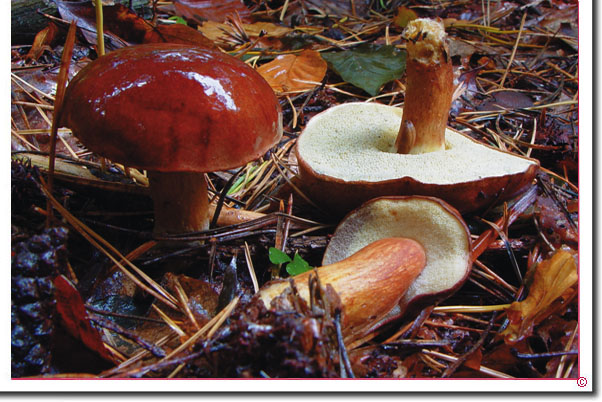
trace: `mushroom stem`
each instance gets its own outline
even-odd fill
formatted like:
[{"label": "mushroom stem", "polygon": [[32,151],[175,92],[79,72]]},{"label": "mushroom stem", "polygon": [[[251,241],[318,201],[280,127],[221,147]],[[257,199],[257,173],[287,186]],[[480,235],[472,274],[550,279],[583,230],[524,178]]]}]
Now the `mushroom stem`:
[{"label": "mushroom stem", "polygon": [[154,234],[174,234],[194,232],[207,230],[209,226],[208,199],[207,186],[204,173],[192,172],[168,172],[148,171],[151,196],[153,200],[155,223]]},{"label": "mushroom stem", "polygon": [[[415,240],[399,237],[380,239],[366,246],[344,260],[295,276],[293,280],[301,296],[309,303],[309,276],[317,272],[323,285],[331,285],[340,298],[343,308],[343,329],[346,334],[363,328],[370,327],[392,310],[402,298],[415,279],[422,271],[426,264],[426,255],[423,246]],[[260,290],[259,296],[268,308],[272,300],[281,295],[290,285],[285,281],[274,281],[267,284]]]},{"label": "mushroom stem", "polygon": [[410,22],[404,31],[403,36],[408,40],[407,47],[406,75],[407,79],[402,121],[396,143],[397,153],[416,154],[445,150],[445,131],[452,99],[453,89],[453,71],[446,41],[446,35],[442,22],[426,19],[418,19]]}]

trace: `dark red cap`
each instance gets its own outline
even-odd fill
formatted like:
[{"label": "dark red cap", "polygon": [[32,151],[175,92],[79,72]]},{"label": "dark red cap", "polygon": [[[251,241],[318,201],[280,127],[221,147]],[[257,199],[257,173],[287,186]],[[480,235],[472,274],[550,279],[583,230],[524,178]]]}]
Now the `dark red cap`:
[{"label": "dark red cap", "polygon": [[143,169],[169,172],[186,171],[207,172],[234,168],[258,158],[279,141],[282,135],[282,123],[279,103],[272,89],[256,71],[241,61],[217,50],[174,44],[161,43],[135,46],[119,49],[99,58],[81,70],[68,86],[61,120],[90,150],[117,162]]}]

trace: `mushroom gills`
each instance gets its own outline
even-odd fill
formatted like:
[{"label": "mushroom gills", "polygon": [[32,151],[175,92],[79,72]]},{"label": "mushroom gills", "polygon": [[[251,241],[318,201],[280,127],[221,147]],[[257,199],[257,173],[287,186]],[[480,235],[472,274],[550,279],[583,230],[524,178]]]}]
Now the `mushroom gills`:
[{"label": "mushroom gills", "polygon": [[[455,209],[443,201],[430,197],[409,196],[411,197],[383,197],[369,201],[343,219],[337,228],[326,250],[322,261],[323,265],[333,264],[346,258],[371,243],[383,238],[400,237],[412,239],[423,246],[426,256],[426,265],[420,274],[409,287],[399,304],[401,314],[414,303],[438,300],[452,293],[459,288],[468,275],[472,263],[470,233],[460,215]],[[378,288],[373,291],[378,294]]]}]

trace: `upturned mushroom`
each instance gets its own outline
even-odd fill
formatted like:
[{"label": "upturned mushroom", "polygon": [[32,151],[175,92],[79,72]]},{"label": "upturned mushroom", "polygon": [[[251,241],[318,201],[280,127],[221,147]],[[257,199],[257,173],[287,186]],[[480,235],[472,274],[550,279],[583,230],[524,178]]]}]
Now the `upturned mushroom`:
[{"label": "upturned mushroom", "polygon": [[[322,261],[322,265],[331,265],[344,260],[367,245],[384,238],[399,237],[411,239],[422,246],[425,251],[426,263],[424,268],[403,294],[395,308],[388,312],[387,318],[376,324],[380,324],[407,314],[415,314],[428,305],[442,300],[457,291],[468,277],[472,264],[471,239],[469,230],[458,211],[440,199],[422,196],[397,196],[376,198],[367,202],[347,215],[337,227],[327,247]],[[373,288],[374,300],[378,300],[381,289]]]},{"label": "upturned mushroom", "polygon": [[260,157],[282,137],[282,124],[280,106],[272,89],[258,73],[241,61],[217,50],[174,44],[152,44],[121,48],[93,61],[78,73],[67,88],[61,121],[93,152],[125,165],[147,170],[153,202],[156,234],[173,234],[206,230],[209,224],[207,187],[204,174],[213,171],[225,170],[241,166]]},{"label": "upturned mushroom", "polygon": [[[421,273],[426,264],[425,249],[415,240],[399,237],[379,238],[339,261],[321,267],[314,271],[308,271],[294,277],[294,283],[301,297],[310,304],[309,276],[317,274],[323,286],[331,285],[340,299],[342,308],[342,327],[344,333],[356,335],[384,318],[390,311],[396,307],[417,276]],[[263,286],[258,295],[267,307],[270,307],[273,300],[283,294],[290,285],[287,280],[275,280]]]},{"label": "upturned mushroom", "polygon": [[298,139],[296,154],[299,168],[298,177],[299,186],[310,198],[335,213],[343,214],[374,197],[390,195],[424,195],[438,197],[448,202],[462,213],[473,212],[514,197],[531,183],[538,169],[538,161],[500,150],[483,144],[446,126],[453,92],[452,70],[443,24],[434,20],[419,19],[410,22],[403,35],[408,39],[407,78],[404,109],[373,103],[346,103],[329,109],[313,117],[308,123]]},{"label": "upturned mushroom", "polygon": [[[302,297],[309,303],[308,278],[317,273],[323,286],[331,285],[340,298],[343,311],[343,331],[347,339],[356,339],[386,323],[400,318],[406,314],[415,314],[428,305],[442,300],[459,289],[468,276],[472,264],[470,232],[458,211],[440,199],[421,196],[379,197],[369,201],[346,216],[337,227],[326,249],[320,268],[294,277],[294,283]],[[290,285],[287,280],[277,280],[265,284],[258,294],[266,306],[270,307],[274,299],[283,294]]]}]

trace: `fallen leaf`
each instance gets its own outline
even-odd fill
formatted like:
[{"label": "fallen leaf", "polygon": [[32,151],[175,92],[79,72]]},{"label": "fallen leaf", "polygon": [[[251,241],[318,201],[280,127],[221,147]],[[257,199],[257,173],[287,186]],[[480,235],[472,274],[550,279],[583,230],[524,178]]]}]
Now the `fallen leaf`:
[{"label": "fallen leaf", "polygon": [[576,257],[574,252],[559,248],[552,257],[539,263],[535,269],[533,280],[530,286],[527,298],[519,302],[513,302],[506,311],[510,324],[503,333],[506,343],[512,345],[532,334],[533,327],[548,316],[548,308],[560,297],[569,292],[578,279]]},{"label": "fallen leaf", "polygon": [[[131,10],[121,4],[117,4],[112,6],[103,6],[103,23],[106,46],[110,49],[126,46],[132,43],[142,43],[144,36],[148,30],[153,29],[150,24]],[[96,44],[96,14],[95,9],[91,2],[69,2],[60,0],[56,0],[57,7],[62,18],[70,22],[75,21],[77,25],[88,42],[92,44]]]},{"label": "fallen leaf", "polygon": [[65,277],[61,275],[55,278],[53,282],[55,289],[56,307],[59,314],[65,327],[72,336],[82,341],[82,343],[105,359],[113,362],[114,360],[111,354],[105,346],[98,330],[93,327],[89,318],[83,301],[78,291],[72,283]]},{"label": "fallen leaf", "polygon": [[367,17],[369,12],[371,2],[368,0],[356,0],[352,1],[346,0],[306,0],[305,2],[321,11],[323,13],[329,15],[335,15],[340,16],[349,15],[349,16],[353,15],[361,17]]},{"label": "fallen leaf", "polygon": [[186,44],[210,48],[216,48],[214,42],[209,39],[197,30],[186,25],[178,24],[173,24],[169,25],[160,25],[146,33],[143,42],[146,43],[161,43],[165,42],[172,43]]},{"label": "fallen leaf", "polygon": [[484,101],[484,102],[477,106],[477,110],[486,111],[493,111],[507,109],[512,110],[530,107],[533,106],[533,101],[529,96],[517,91],[500,91],[492,94],[492,97]]},{"label": "fallen leaf", "polygon": [[200,23],[206,20],[220,22],[224,22],[228,16],[238,14],[242,20],[250,16],[250,10],[244,4],[243,0],[174,0],[174,6],[176,14],[186,19]]},{"label": "fallen leaf", "polygon": [[376,96],[384,84],[400,77],[405,70],[405,65],[406,53],[398,50],[394,46],[386,45],[379,46],[369,45],[361,45],[352,50],[337,52],[323,53],[322,56],[328,63],[330,67],[346,81],[364,90],[372,96]]},{"label": "fallen leaf", "polygon": [[535,214],[541,229],[547,239],[556,247],[566,244],[576,249],[578,245],[579,237],[577,232],[573,225],[569,220],[568,216],[553,199],[545,195],[539,195],[536,201],[535,208]]},{"label": "fallen leaf", "polygon": [[[260,35],[270,37],[282,37],[292,32],[292,29],[282,26],[267,22],[257,22],[253,24],[242,24],[243,28],[249,37],[259,37]],[[211,40],[216,41],[224,40],[228,35],[228,33],[233,33],[232,25],[210,21],[206,21],[199,27],[199,31]]]},{"label": "fallen leaf", "polygon": [[393,21],[397,26],[401,28],[405,28],[409,22],[413,20],[418,18],[417,14],[412,10],[404,6],[400,6],[397,10],[396,14]]},{"label": "fallen leaf", "polygon": [[26,61],[35,61],[43,54],[44,50],[49,49],[49,47],[56,37],[58,32],[57,26],[51,21],[46,27],[36,34],[34,41],[31,48],[26,56]]},{"label": "fallen leaf", "polygon": [[293,92],[310,90],[318,85],[324,77],[327,69],[327,65],[318,52],[313,50],[305,50],[299,54],[290,54],[278,56],[274,60],[259,67],[257,70],[271,86],[277,92]]},{"label": "fallen leaf", "polygon": [[479,370],[481,366],[481,362],[483,358],[481,348],[477,348],[474,352],[470,354],[463,364],[464,364],[464,366],[478,371]]}]

